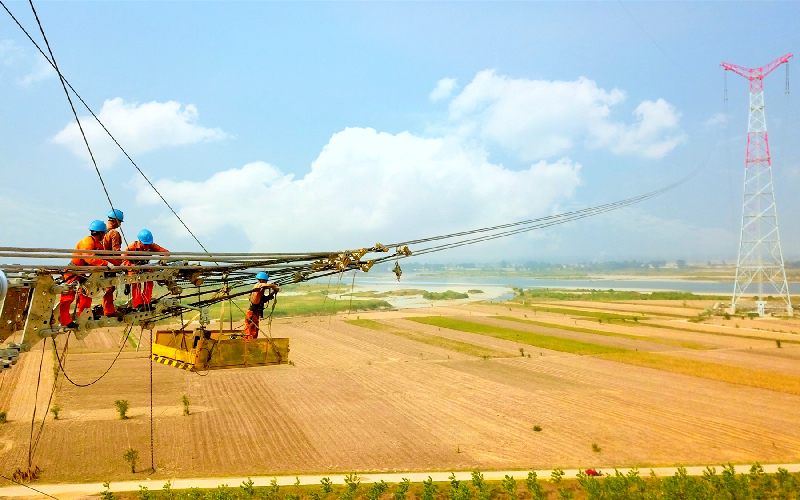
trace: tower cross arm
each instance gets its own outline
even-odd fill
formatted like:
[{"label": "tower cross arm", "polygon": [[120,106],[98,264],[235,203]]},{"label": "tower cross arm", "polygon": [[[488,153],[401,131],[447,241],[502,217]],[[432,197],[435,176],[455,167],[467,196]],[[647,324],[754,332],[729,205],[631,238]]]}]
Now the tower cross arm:
[{"label": "tower cross arm", "polygon": [[747,68],[734,64],[723,62],[721,65],[724,69],[732,71],[750,80],[754,78],[762,78],[782,64],[787,63],[793,54],[789,53],[783,56],[760,68]]}]

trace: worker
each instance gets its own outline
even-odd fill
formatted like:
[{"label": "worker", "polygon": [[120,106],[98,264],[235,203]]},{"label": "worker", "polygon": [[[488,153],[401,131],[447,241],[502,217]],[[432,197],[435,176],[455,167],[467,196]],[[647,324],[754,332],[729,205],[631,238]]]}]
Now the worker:
[{"label": "worker", "polygon": [[[103,237],[107,231],[106,224],[101,220],[95,220],[89,226],[90,235],[82,239],[75,248],[79,250],[104,250]],[[71,305],[76,300],[76,290],[62,292],[60,300],[60,323],[68,328],[76,328],[77,326],[70,312]],[[96,257],[92,254],[86,254],[76,253],[71,262],[74,266],[104,266],[110,269],[115,268],[114,264],[106,260]],[[91,298],[80,289],[77,300],[77,311],[78,317],[86,309],[91,306]],[[67,283],[72,284],[76,282],[83,283],[87,279],[86,275],[65,273],[64,278]]]},{"label": "worker", "polygon": [[[265,304],[272,300],[280,290],[277,285],[268,283],[269,277],[267,273],[262,271],[255,275],[258,281],[254,286],[250,296],[250,306],[245,316],[245,327],[243,339],[254,339],[258,337],[260,319],[262,318]],[[265,290],[270,290],[269,294],[265,294]]]},{"label": "worker", "polygon": [[[122,238],[119,231],[117,231],[124,219],[124,215],[122,211],[117,209],[113,209],[108,212],[106,226],[107,230],[103,238],[104,246],[106,250],[121,251]],[[115,287],[108,287],[103,297],[102,303],[103,305],[103,312],[105,316],[120,316],[115,312],[114,297]],[[117,259],[109,258],[108,261],[115,265],[121,265],[121,259]]]},{"label": "worker", "polygon": [[[126,248],[125,252],[168,252],[170,251],[154,243],[153,234],[147,229],[143,229],[137,234],[138,240],[132,243]],[[148,281],[143,284],[137,283],[133,283],[131,287],[132,295],[132,307],[137,308],[145,308],[149,306],[152,299],[153,285],[153,281]],[[151,257],[147,256],[139,259],[124,259],[123,264],[129,266],[136,266],[148,264]],[[133,270],[130,274],[134,274]]]}]

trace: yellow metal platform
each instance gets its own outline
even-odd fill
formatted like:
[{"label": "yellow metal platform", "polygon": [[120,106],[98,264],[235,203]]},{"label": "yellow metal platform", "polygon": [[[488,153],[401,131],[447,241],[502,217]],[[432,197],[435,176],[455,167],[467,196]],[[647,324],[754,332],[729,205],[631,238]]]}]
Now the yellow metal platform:
[{"label": "yellow metal platform", "polygon": [[181,330],[157,330],[152,348],[152,359],[163,364],[190,371],[203,371],[230,368],[241,368],[280,364],[287,364],[289,360],[289,338],[254,339],[231,338],[231,335],[241,333],[228,330],[219,331],[199,329],[193,331]]}]

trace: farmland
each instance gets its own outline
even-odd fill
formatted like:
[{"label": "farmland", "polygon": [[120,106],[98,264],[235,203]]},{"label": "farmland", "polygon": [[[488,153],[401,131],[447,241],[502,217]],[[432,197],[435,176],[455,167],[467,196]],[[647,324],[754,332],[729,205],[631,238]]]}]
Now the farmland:
[{"label": "farmland", "polygon": [[[525,296],[500,304],[438,300],[436,308],[360,311],[330,316],[275,317],[272,336],[291,338],[291,365],[214,371],[202,376],[158,364],[153,365],[154,450],[156,473],[150,474],[150,369],[146,331],[138,351],[139,331],[124,347],[111,372],[92,386],[80,389],[59,376],[53,401],[61,408],[58,421],[49,414],[34,459],[47,482],[239,475],[299,474],[343,472],[600,467],[800,461],[800,432],[795,423],[800,404],[800,320],[775,318],[749,319],[708,316],[694,322],[715,300],[700,297],[587,300],[583,297]],[[8,422],[0,426],[0,458],[5,473],[27,464],[28,446],[40,361],[42,365],[36,424],[39,428],[54,380],[53,355],[39,346],[0,378],[0,411],[7,411]],[[71,343],[65,369],[72,381],[85,384],[101,376],[118,351],[122,332],[110,329]],[[138,472],[132,473],[121,456],[129,446],[139,451]],[[128,419],[120,419],[114,401],[129,401]],[[182,396],[189,400],[189,416],[183,414]]]}]

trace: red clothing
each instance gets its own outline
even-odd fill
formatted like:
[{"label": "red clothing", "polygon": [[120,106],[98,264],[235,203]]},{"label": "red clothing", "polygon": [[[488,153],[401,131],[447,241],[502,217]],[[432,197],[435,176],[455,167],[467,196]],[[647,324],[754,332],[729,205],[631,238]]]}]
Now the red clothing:
[{"label": "red clothing", "polygon": [[132,307],[137,307],[144,304],[148,304],[152,301],[153,282],[146,282],[142,284],[138,283],[131,284],[132,302]]},{"label": "red clothing", "polygon": [[261,318],[260,314],[251,310],[247,310],[245,317],[245,326],[243,338],[246,339],[255,339],[258,337],[259,327],[259,323]]},{"label": "red clothing", "polygon": [[[153,282],[146,282],[144,283],[135,283],[131,284],[132,300],[132,307],[137,307],[152,302]],[[146,252],[168,252],[170,251],[154,243],[147,245],[137,240],[127,246],[126,251],[135,252],[139,251]],[[123,264],[127,266],[140,265],[144,264],[151,259],[151,256],[144,256],[144,259],[134,259],[131,254],[128,259],[123,260]],[[134,270],[129,273],[134,275]]]},{"label": "red clothing", "polygon": [[[91,298],[85,295],[82,291],[78,294],[74,291],[69,291],[61,294],[60,303],[60,321],[62,325],[66,325],[72,321],[70,309],[77,295],[78,295],[78,315],[91,306]],[[75,253],[71,264],[78,266],[106,266],[108,261],[95,257],[90,254]],[[105,250],[102,240],[91,235],[84,238],[74,247],[79,250]],[[64,273],[65,279],[69,284],[82,276],[69,273]],[[113,291],[110,300],[111,313],[114,313],[113,302]],[[107,308],[107,299],[104,295],[103,301],[104,305],[104,312]]]},{"label": "red clothing", "polygon": [[[263,315],[264,306],[269,300],[273,299],[279,288],[277,285],[264,282],[259,282],[255,284],[250,296],[250,307],[245,316],[245,327],[243,339],[254,339],[258,337],[260,319]],[[269,290],[269,294],[265,295],[266,290]]]}]

